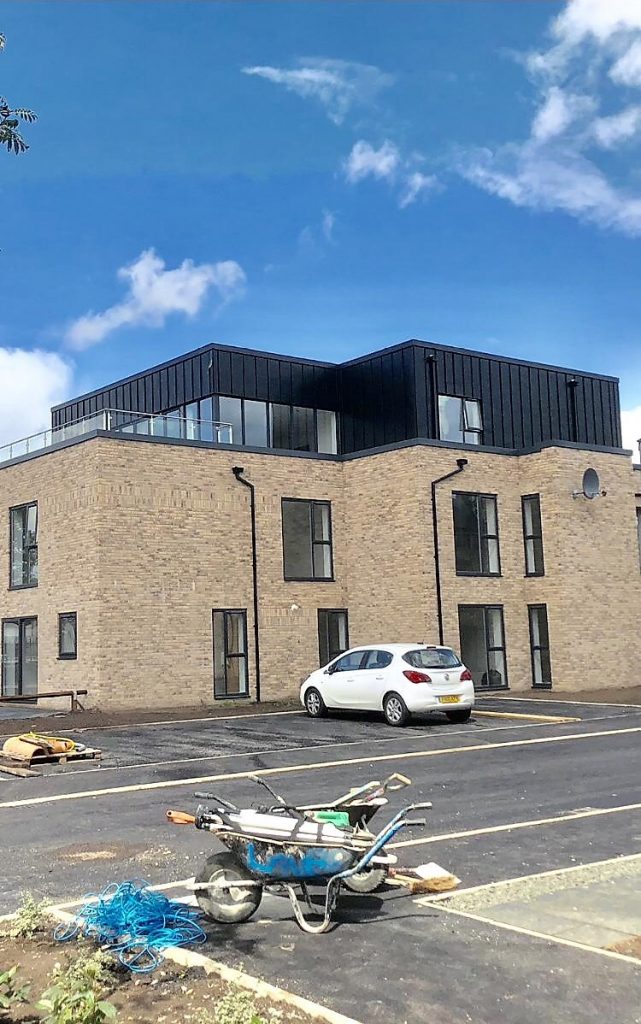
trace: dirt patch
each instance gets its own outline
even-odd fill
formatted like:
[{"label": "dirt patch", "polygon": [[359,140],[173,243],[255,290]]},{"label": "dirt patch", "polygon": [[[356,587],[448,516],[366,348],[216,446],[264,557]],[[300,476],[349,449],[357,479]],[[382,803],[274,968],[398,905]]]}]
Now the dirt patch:
[{"label": "dirt patch", "polygon": [[607,947],[609,951],[620,953],[637,958],[641,961],[641,936],[637,936],[632,938],[608,947]]},{"label": "dirt patch", "polygon": [[[207,1010],[213,1014],[216,1004],[231,991],[242,992],[240,988],[231,989],[228,984],[198,968],[181,968],[166,961],[150,975],[133,975],[123,968],[116,968],[104,997],[114,1004],[118,1012],[116,1020],[133,1024],[152,1024],[197,1021],[200,1013]],[[55,942],[47,936],[38,939],[20,940],[0,938],[0,970],[19,964],[19,981],[31,985],[27,1003],[16,1007],[0,1020],[17,1024],[33,1024],[42,1020],[42,1013],[35,1008],[40,996],[51,983],[51,973],[57,963],[65,967],[82,951],[94,952],[96,946],[83,941],[64,944]],[[271,1024],[312,1024],[312,1019],[300,1011],[281,1003],[256,1000],[256,1012]]]},{"label": "dirt patch", "polygon": [[[0,719],[0,735],[12,735],[33,730],[43,733],[50,731],[64,735],[66,731],[78,731],[84,729],[98,729],[116,726],[139,725],[145,723],[158,723],[177,720],[191,720],[208,717],[214,718],[232,715],[252,715],[268,712],[295,710],[301,710],[299,702],[292,700],[286,701],[239,705],[237,702],[217,703],[215,707],[208,705],[201,705],[194,707],[147,710],[137,709],[109,712],[93,710],[53,714],[49,717],[40,717],[17,719]],[[2,705],[4,711],[12,705]]]}]

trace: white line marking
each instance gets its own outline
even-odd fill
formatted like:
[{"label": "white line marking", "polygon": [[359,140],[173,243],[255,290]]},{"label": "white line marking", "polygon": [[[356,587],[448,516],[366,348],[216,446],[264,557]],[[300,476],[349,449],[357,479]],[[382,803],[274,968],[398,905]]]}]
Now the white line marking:
[{"label": "white line marking", "polygon": [[547,704],[563,704],[592,707],[611,707],[641,709],[641,705],[636,704],[608,703],[608,702],[565,700],[561,698],[538,698],[510,696],[502,696],[498,695],[494,697],[478,698],[479,699],[508,701],[533,702]]},{"label": "white line marking", "polygon": [[399,761],[452,754],[485,751],[568,741],[576,741],[641,732],[641,726],[624,729],[605,730],[597,732],[535,738],[494,743],[471,744],[467,746],[445,748],[426,751],[395,753],[331,761],[306,763],[295,765],[194,777],[180,780],[169,780],[90,790],[0,802],[0,809],[28,806],[143,791],[178,788],[217,781],[229,781],[247,778],[251,775],[268,776],[304,772],[356,764],[374,764],[395,760]]},{"label": "white line marking", "polygon": [[587,952],[630,963],[639,968],[640,964],[639,959],[609,950],[591,946],[568,939],[493,920],[464,911],[457,910],[444,905],[437,905],[436,909],[443,913],[447,913],[479,922],[485,925],[502,928],[509,931]]},{"label": "white line marking", "polygon": [[631,812],[641,810],[641,803],[637,803],[609,808],[599,808],[580,811],[572,811],[552,817],[528,820],[470,830],[448,833],[442,833],[426,838],[407,840],[388,844],[388,846],[397,848],[418,846],[432,843],[456,840],[469,837],[485,835],[533,827],[564,823],[570,821],[624,812]]},{"label": "white line marking", "polygon": [[98,725],[72,728],[68,731],[78,733],[111,731],[121,729],[132,729],[143,727],[216,721],[226,721],[240,719],[249,719],[290,715],[306,715],[304,710],[293,710],[291,711],[249,713],[225,716],[210,716],[198,718],[186,719],[164,720],[153,722],[130,723],[121,725],[103,726]]}]

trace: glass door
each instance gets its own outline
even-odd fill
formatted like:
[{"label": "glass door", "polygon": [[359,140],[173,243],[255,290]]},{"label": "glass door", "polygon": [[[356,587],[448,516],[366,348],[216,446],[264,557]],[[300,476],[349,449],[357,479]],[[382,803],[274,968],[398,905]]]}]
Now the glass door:
[{"label": "glass door", "polygon": [[38,640],[37,617],[2,621],[2,683],[1,690],[2,696],[29,696],[37,694],[38,666]]}]

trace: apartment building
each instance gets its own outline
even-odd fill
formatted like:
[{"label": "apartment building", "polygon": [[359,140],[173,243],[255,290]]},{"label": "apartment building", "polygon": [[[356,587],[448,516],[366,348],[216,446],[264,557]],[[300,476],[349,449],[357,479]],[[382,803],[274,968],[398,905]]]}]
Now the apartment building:
[{"label": "apartment building", "polygon": [[636,629],[641,607],[637,508],[640,476],[622,447],[617,379],[421,342],[410,341],[340,365],[210,345],[52,409],[51,430],[0,449],[0,559],[7,583],[0,591],[3,696],[87,687],[89,705],[105,708],[185,706],[235,700],[266,701],[296,696],[301,679],[349,645],[396,641],[445,642],[461,652],[479,690],[584,689],[634,684],[641,669]]}]

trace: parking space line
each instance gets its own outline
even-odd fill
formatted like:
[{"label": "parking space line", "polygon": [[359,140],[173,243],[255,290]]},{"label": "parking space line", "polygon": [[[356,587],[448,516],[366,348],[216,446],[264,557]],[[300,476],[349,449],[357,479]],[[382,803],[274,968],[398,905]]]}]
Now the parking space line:
[{"label": "parking space line", "polygon": [[639,959],[628,955],[548,934],[506,923],[492,920],[466,911],[461,911],[443,904],[436,905],[435,909],[441,912],[455,915],[487,925],[503,929],[533,938],[539,939],[573,948],[578,950],[603,956],[632,964],[638,969],[640,965]]},{"label": "parking space line", "polygon": [[213,782],[245,779],[252,775],[264,777],[305,772],[357,764],[374,764],[392,761],[402,761],[423,758],[511,748],[563,742],[582,741],[609,736],[619,736],[641,732],[641,726],[622,729],[601,730],[589,733],[568,734],[492,743],[471,744],[466,746],[368,756],[245,771],[193,777],[179,780],[167,780],[88,790],[0,802],[0,810],[5,809],[145,791],[179,788]]},{"label": "parking space line", "polygon": [[474,717],[480,716],[485,717],[515,719],[537,721],[545,723],[567,724],[583,721],[578,717],[572,717],[529,713],[513,712],[503,712],[474,709]]},{"label": "parking space line", "polygon": [[504,696],[497,694],[493,696],[482,699],[506,701],[525,702],[533,703],[533,701],[542,702],[549,704],[565,704],[575,706],[598,707],[608,707],[641,709],[641,705],[637,704],[627,704],[612,702],[586,701],[566,700],[559,698],[539,698],[511,696]]},{"label": "parking space line", "polygon": [[472,837],[519,830],[521,829],[565,823],[571,821],[625,812],[632,812],[641,810],[641,803],[622,805],[611,808],[593,808],[568,812],[552,817],[533,819],[463,831],[437,834],[431,837],[401,841],[389,844],[390,847],[401,848],[418,846]]},{"label": "parking space line", "polygon": [[143,727],[198,723],[217,721],[225,721],[241,719],[248,719],[294,715],[306,715],[304,710],[295,710],[249,713],[223,716],[208,716],[199,718],[179,719],[164,719],[160,721],[154,721],[106,726],[95,725],[71,729],[68,731],[78,733],[112,731],[123,729],[134,729]]}]

